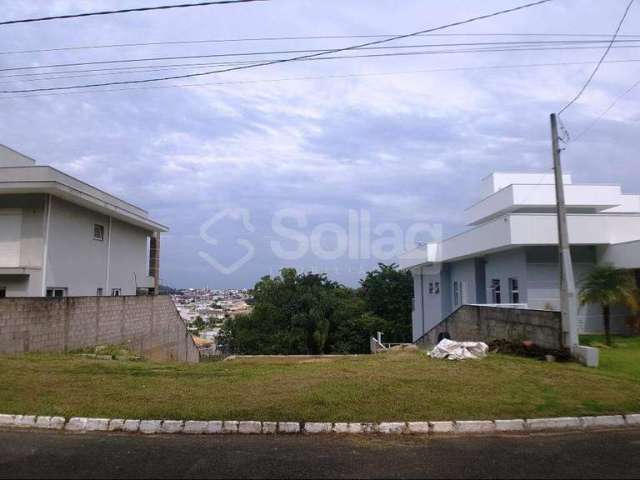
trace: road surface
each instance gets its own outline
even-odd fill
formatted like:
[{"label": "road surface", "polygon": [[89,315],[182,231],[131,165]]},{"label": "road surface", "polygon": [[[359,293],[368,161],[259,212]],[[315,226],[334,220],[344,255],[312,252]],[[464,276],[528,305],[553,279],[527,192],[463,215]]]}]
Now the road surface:
[{"label": "road surface", "polygon": [[640,429],[603,432],[507,436],[441,438],[395,437],[285,436],[200,436],[170,435],[149,437],[112,434],[73,434],[58,432],[0,431],[0,478],[149,478],[334,478],[338,477],[379,478],[451,477],[460,478],[636,478],[640,477]]}]

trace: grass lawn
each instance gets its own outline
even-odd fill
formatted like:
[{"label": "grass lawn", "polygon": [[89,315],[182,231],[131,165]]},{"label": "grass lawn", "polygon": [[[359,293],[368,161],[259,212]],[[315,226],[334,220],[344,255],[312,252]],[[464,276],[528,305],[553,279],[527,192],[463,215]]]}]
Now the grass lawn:
[{"label": "grass lawn", "polygon": [[[546,363],[530,359],[493,355],[481,361],[454,362],[431,360],[423,353],[404,353],[316,360],[250,359],[194,365],[107,361],[64,355],[33,354],[19,357],[0,357],[0,413],[127,418],[339,421],[428,420],[513,418],[640,412],[640,339],[616,339],[617,347],[601,350],[602,365],[601,369],[589,369],[573,363]],[[599,338],[589,337],[587,343],[600,342]]]}]

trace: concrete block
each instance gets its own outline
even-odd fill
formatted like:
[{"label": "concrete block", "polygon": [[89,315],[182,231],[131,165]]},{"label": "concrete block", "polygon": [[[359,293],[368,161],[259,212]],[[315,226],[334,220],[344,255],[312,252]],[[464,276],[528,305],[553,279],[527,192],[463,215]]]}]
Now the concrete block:
[{"label": "concrete block", "polygon": [[208,422],[204,421],[186,421],[183,428],[183,433],[188,434],[202,434],[206,433],[207,426]]},{"label": "concrete block", "polygon": [[335,423],[333,427],[333,432],[336,433],[343,434],[350,433],[349,430],[349,423]]},{"label": "concrete block", "polygon": [[378,431],[378,424],[370,422],[366,423],[362,423],[361,425],[360,423],[362,432],[360,433],[370,434],[377,433]]},{"label": "concrete block", "polygon": [[301,431],[300,424],[296,422],[278,422],[278,432],[281,433],[285,433],[289,434],[298,433]]},{"label": "concrete block", "polygon": [[400,434],[406,432],[406,424],[399,422],[382,422],[378,424],[377,433],[388,434]]},{"label": "concrete block", "polygon": [[526,420],[527,428],[532,431],[549,430],[575,429],[579,429],[582,427],[582,423],[578,417],[561,417],[557,418],[530,419]]},{"label": "concrete block", "polygon": [[408,425],[408,433],[413,434],[428,434],[430,429],[429,428],[429,423],[427,422],[410,422],[406,425]]},{"label": "concrete block", "polygon": [[238,426],[239,422],[237,421],[224,421],[223,424],[223,433],[228,434],[237,433],[238,431]]},{"label": "concrete block", "polygon": [[495,432],[496,428],[493,421],[455,421],[455,429],[457,433],[464,433],[462,434],[471,433],[490,433]]},{"label": "concrete block", "polygon": [[630,415],[625,415],[625,420],[627,425],[630,426],[640,426],[640,414],[628,414]]},{"label": "concrete block", "polygon": [[501,432],[510,432],[525,431],[525,421],[522,419],[512,419],[510,420],[495,420],[496,431]]},{"label": "concrete block", "polygon": [[109,422],[108,431],[123,431],[125,420],[123,419],[111,419]]},{"label": "concrete block", "polygon": [[140,433],[147,434],[155,434],[160,433],[161,429],[161,420],[142,420],[139,425],[139,429]]},{"label": "concrete block", "polygon": [[255,421],[240,421],[238,427],[238,432],[242,434],[258,434],[262,433],[262,426],[261,422]]},{"label": "concrete block", "polygon": [[581,346],[575,346],[574,354],[577,360],[582,364],[588,367],[593,368],[597,368],[599,364],[599,350],[593,347]]},{"label": "concrete block", "polygon": [[12,415],[1,414],[0,417],[0,427],[7,426],[14,426],[15,422],[15,417],[16,416]]},{"label": "concrete block", "polygon": [[107,431],[109,426],[109,419],[97,418],[88,418],[85,427],[85,431]]},{"label": "concrete block", "polygon": [[81,417],[72,417],[65,426],[65,430],[70,431],[74,431],[78,432],[85,431],[86,426],[87,422],[87,418]]},{"label": "concrete block", "polygon": [[166,420],[161,423],[161,432],[169,434],[180,433],[183,431],[184,425],[184,421]]},{"label": "concrete block", "polygon": [[429,422],[430,432],[435,434],[450,433],[454,433],[455,429],[454,428],[454,422],[450,421],[439,421],[435,422]]},{"label": "concrete block", "polygon": [[210,434],[220,434],[224,433],[223,422],[221,421],[209,421],[206,428],[205,433]]},{"label": "concrete block", "polygon": [[59,416],[55,416],[50,418],[49,427],[49,429],[57,430],[61,430],[64,428],[65,424],[66,421],[64,417]]},{"label": "concrete block", "polygon": [[38,416],[35,423],[35,428],[44,429],[49,429],[51,418],[50,416]]},{"label": "concrete block", "polygon": [[141,421],[139,420],[125,420],[122,431],[130,433],[134,433],[139,431]]},{"label": "concrete block", "polygon": [[586,428],[601,428],[622,427],[626,425],[625,418],[621,415],[614,415],[610,416],[603,416],[581,417],[582,424]]},{"label": "concrete block", "polygon": [[308,422],[304,426],[304,433],[311,434],[330,433],[332,430],[332,423]]},{"label": "concrete block", "polygon": [[265,434],[275,434],[277,431],[277,422],[263,422],[262,425],[262,433]]}]

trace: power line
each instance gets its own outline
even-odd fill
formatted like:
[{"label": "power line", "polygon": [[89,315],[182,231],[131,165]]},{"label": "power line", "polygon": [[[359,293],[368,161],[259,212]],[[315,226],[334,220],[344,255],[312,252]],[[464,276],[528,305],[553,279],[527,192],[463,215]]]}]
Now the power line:
[{"label": "power line", "polygon": [[[69,67],[123,63],[135,63],[170,60],[180,60],[206,58],[215,58],[247,56],[296,54],[326,52],[327,48],[323,49],[289,50],[221,53],[202,55],[186,55],[109,60],[41,65],[18,66],[2,68],[0,72],[43,69],[48,68],[64,68]],[[565,46],[591,44],[606,42],[601,40],[564,40],[560,41],[537,41],[503,42],[480,42],[423,44],[367,47],[362,47],[357,50],[378,50],[420,48],[459,47],[486,46],[523,47],[539,45],[552,47],[558,45]],[[618,40],[617,42],[640,44],[640,39],[632,39],[630,40]],[[599,48],[595,46],[591,48]]]},{"label": "power line", "polygon": [[640,85],[640,80],[638,80],[621,94],[613,100],[613,102],[603,111],[585,128],[578,134],[575,137],[573,141],[576,142],[578,141],[587,133],[601,120],[615,107],[620,100]]},{"label": "power line", "polygon": [[[137,90],[202,87],[211,86],[286,82],[291,81],[336,79],[370,77],[378,77],[427,73],[504,69],[533,68],[553,66],[592,65],[595,61],[590,62],[568,62],[498,65],[482,65],[482,66],[442,68],[408,71],[392,72],[339,74],[333,75],[290,77],[272,79],[250,80],[243,80],[216,82],[164,85],[149,85],[120,88],[93,90],[87,91],[81,90],[58,92],[39,93],[1,97],[3,99],[28,98],[46,96],[60,96],[95,93],[105,93]],[[633,60],[625,60],[611,61],[606,63],[619,63],[640,62],[640,58]]]},{"label": "power line", "polygon": [[7,25],[57,20],[106,15],[161,10],[196,7],[218,5],[268,1],[270,0],[219,0],[215,1],[211,1],[195,3],[189,3],[136,8],[105,11],[90,12],[78,14],[33,18],[5,21],[0,22],[0,26]]},{"label": "power line", "polygon": [[[199,70],[206,67],[236,65],[253,65],[257,61],[245,61],[243,62],[215,62],[176,64],[135,66],[94,69],[74,70],[47,72],[33,72],[0,76],[0,80],[5,79],[14,79],[10,80],[0,81],[0,84],[10,84],[16,81],[29,82],[70,79],[110,75],[122,75],[181,70]],[[318,57],[302,61],[339,60],[357,58],[381,58],[403,56],[467,53],[511,52],[536,51],[543,50],[547,51],[552,49],[507,49],[473,50],[437,51],[427,51],[391,53],[362,55],[347,55],[332,57]],[[604,63],[628,63],[635,62],[635,60],[612,60]],[[569,63],[576,65],[593,65],[593,61]],[[81,73],[78,75],[64,75],[68,73]],[[585,47],[572,47],[568,49],[587,48]],[[50,77],[42,77],[42,75],[57,75]],[[557,48],[553,50],[561,50]]]},{"label": "power line", "polygon": [[[398,35],[390,34],[367,35],[361,34],[359,35],[327,35],[305,36],[287,36],[255,37],[227,39],[182,40],[110,44],[71,46],[43,49],[0,51],[0,55],[8,55],[42,53],[79,50],[136,47],[182,45],[221,43],[262,42],[301,40],[331,40],[365,38],[389,38]],[[455,33],[433,33],[417,35],[419,37],[537,37],[561,37],[572,38],[581,37],[594,38],[603,37],[610,38],[610,34],[580,33]],[[638,38],[640,35],[621,35],[617,37],[632,38]]]},{"label": "power line", "polygon": [[436,31],[458,26],[536,6],[550,2],[552,0],[540,0],[538,1],[476,17],[403,35],[393,37],[326,51],[284,59],[279,59],[251,65],[232,67],[225,69],[181,75],[135,80],[127,80],[123,81],[87,84],[59,87],[51,87],[34,89],[18,90],[5,90],[0,92],[9,94],[22,93],[31,93],[47,91],[64,90],[108,86],[117,85],[147,83],[168,80],[190,78],[241,70],[296,61],[313,58],[328,54],[333,54],[365,47],[377,45]]},{"label": "power line", "polygon": [[572,100],[567,103],[557,114],[560,115],[576,102],[586,90],[598,71],[610,51],[629,12],[635,0],[630,0],[610,42],[607,48],[591,74],[583,86]]}]

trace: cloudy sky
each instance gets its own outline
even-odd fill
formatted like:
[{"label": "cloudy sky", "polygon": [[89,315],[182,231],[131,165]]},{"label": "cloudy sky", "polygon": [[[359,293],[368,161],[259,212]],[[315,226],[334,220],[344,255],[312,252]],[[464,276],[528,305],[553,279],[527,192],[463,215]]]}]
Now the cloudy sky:
[{"label": "cloudy sky", "polygon": [[[551,169],[548,115],[570,100],[587,78],[604,49],[605,43],[530,44],[528,49],[493,42],[603,41],[614,31],[628,0],[555,0],[549,4],[387,45],[420,47],[371,50],[340,55],[410,52],[418,54],[296,62],[161,83],[26,95],[0,94],[0,142],[149,210],[151,216],[172,229],[163,239],[162,282],[175,286],[251,287],[260,276],[277,272],[283,266],[328,272],[332,278],[351,285],[380,260],[388,261],[420,231],[419,240],[464,229],[462,211],[477,199],[479,180],[492,171],[543,171]],[[196,8],[0,26],[0,91],[159,77],[224,68],[192,65],[291,57],[297,54],[214,57],[210,55],[338,48],[376,38],[290,38],[386,35],[409,33],[516,6],[524,0],[274,0],[260,3]],[[640,192],[637,157],[640,88],[629,93],[580,139],[574,138],[640,78],[640,57],[633,39],[640,40],[640,4],[633,7],[621,33],[626,41],[615,46],[587,93],[562,118],[573,140],[564,154],[565,169],[579,182],[621,183],[628,193]],[[1,20],[176,3],[169,0],[116,1],[0,0]],[[22,68],[171,56],[163,60],[40,68]],[[156,45],[66,49],[131,43]],[[266,37],[290,37],[286,39],[211,42]],[[581,34],[577,36],[525,36],[521,34]]]}]

